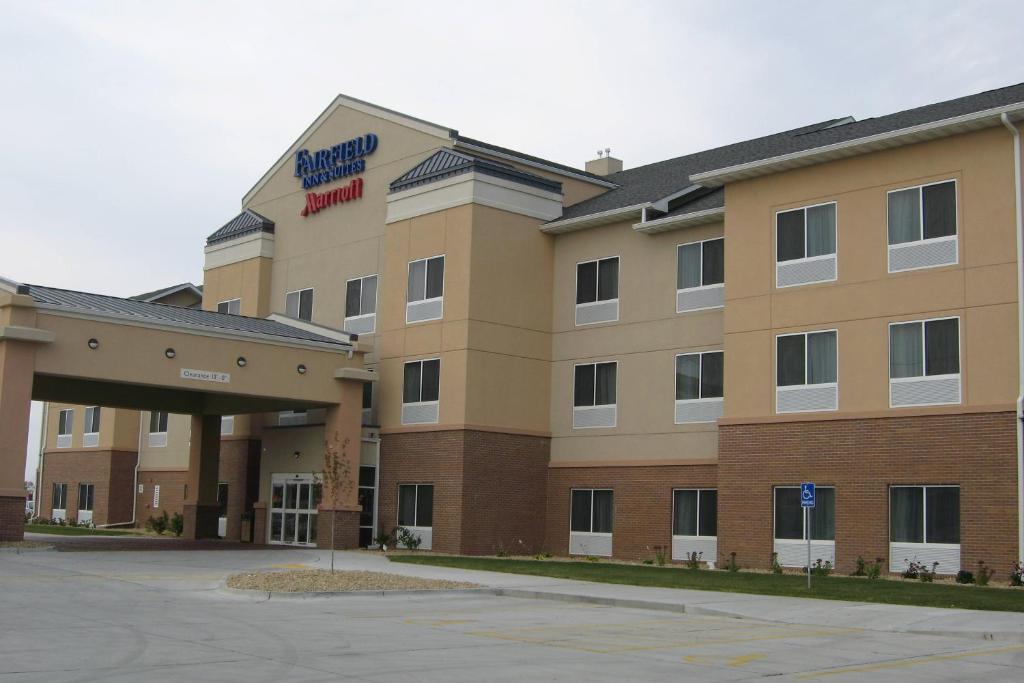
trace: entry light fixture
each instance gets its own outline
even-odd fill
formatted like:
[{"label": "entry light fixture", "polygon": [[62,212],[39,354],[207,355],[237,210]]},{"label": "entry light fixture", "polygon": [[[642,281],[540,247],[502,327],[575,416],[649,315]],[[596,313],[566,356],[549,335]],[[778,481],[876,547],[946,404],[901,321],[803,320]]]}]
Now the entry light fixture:
[{"label": "entry light fixture", "polygon": [[239,367],[244,367],[247,365],[247,361],[245,357],[239,356],[241,357],[238,357],[236,362]]},{"label": "entry light fixture", "polygon": [[299,364],[297,367],[297,372],[300,374],[306,374],[307,370],[306,366],[303,364]]},{"label": "entry light fixture", "polygon": [[88,347],[93,350],[97,349],[99,346],[99,341],[95,338],[90,338],[87,343]]},{"label": "entry light fixture", "polygon": [[168,359],[172,359],[176,357],[176,353],[175,349],[171,348],[167,348],[164,353],[165,353],[165,355]]}]

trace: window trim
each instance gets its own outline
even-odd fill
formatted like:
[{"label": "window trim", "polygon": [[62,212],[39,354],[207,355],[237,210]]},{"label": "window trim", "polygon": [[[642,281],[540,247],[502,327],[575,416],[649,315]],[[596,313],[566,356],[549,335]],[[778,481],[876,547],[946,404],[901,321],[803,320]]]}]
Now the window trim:
[{"label": "window trim", "polygon": [[[676,294],[684,292],[690,292],[701,291],[724,288],[724,268],[723,271],[723,282],[706,285],[703,284],[693,287],[679,288],[678,283],[679,253],[681,248],[695,244],[701,244],[701,266],[700,279],[703,283],[703,251],[705,243],[719,240],[723,241],[723,261],[724,259],[724,245],[725,237],[724,236],[714,237],[682,243],[676,244],[676,275],[677,279]],[[688,313],[705,310],[723,308],[724,304],[694,309],[688,309],[682,312]]]},{"label": "window trim", "polygon": [[[375,334],[377,309],[379,302],[379,288],[380,280],[378,272],[358,277],[347,279],[345,283],[346,293],[345,307],[343,319],[343,324],[352,321],[359,321],[373,318],[373,325],[371,331],[363,334]],[[371,277],[377,279],[377,285],[375,289],[374,302],[374,311],[371,313],[362,313],[362,297],[363,285],[362,281]],[[349,316],[347,309],[347,293],[349,282],[360,281],[360,314],[353,316]]]},{"label": "window trim", "polygon": [[[67,506],[66,508],[67,500],[67,482],[51,482],[51,515],[53,510],[64,510],[66,514]],[[56,490],[60,486],[62,507],[55,507],[56,502],[54,494]]]},{"label": "window trim", "polygon": [[[315,301],[315,287],[306,287],[286,292],[285,297],[285,313],[286,317],[290,317],[287,312],[288,306],[288,297],[293,294],[298,294],[299,296],[297,315],[293,318],[307,322],[312,322],[313,314],[313,305]],[[301,294],[306,291],[309,291],[311,299],[310,314],[309,321],[300,317],[301,311]]]},{"label": "window trim", "polygon": [[[807,515],[803,514],[801,509],[801,516],[802,534],[800,539],[784,539],[777,536],[776,524],[777,514],[777,500],[776,491],[780,489],[789,489],[800,490],[800,485],[773,485],[772,490],[772,497],[773,543],[780,543],[806,544],[808,542]],[[826,485],[816,486],[816,490],[821,489],[829,489],[833,490],[833,499],[838,511],[838,501],[835,492],[837,488],[834,484]],[[810,539],[811,544],[826,544],[835,545],[835,538],[830,540],[822,539]]]},{"label": "window trim", "polygon": [[[674,408],[684,405],[708,404],[716,402],[724,402],[724,349],[710,349],[705,351],[699,351],[683,352],[675,354],[672,359],[673,397],[675,397],[678,387],[678,359],[683,356],[696,355],[701,357],[699,364],[698,390],[700,391],[703,375],[703,368],[702,355],[709,353],[721,353],[723,357],[723,397],[701,397],[693,399],[680,399],[674,398],[673,403]],[[674,410],[673,425],[706,424],[715,423],[719,420],[693,421],[680,422],[676,420]],[[682,490],[693,490],[691,489],[678,489]]]},{"label": "window trim", "polygon": [[[887,324],[887,374],[890,387],[889,396],[889,409],[910,408],[936,406],[963,405],[963,373],[964,361],[962,353],[962,321],[959,315],[920,319],[891,321]],[[922,331],[922,346],[923,358],[927,355],[925,323],[932,321],[950,320],[957,319],[958,338],[958,365],[961,372],[954,374],[930,375],[924,374],[917,376],[898,378],[891,377],[892,340],[892,326],[897,325],[920,323]],[[923,403],[907,405],[894,406],[892,402],[892,392],[891,387],[893,383],[900,384],[900,383],[950,379],[959,378],[957,403]],[[922,361],[923,370],[927,369]],[[837,355],[838,353],[838,339],[837,341]]]},{"label": "window trim", "polygon": [[[430,357],[405,361],[402,363],[403,375],[403,387],[401,407],[410,406],[439,406],[440,397],[441,371],[441,359],[438,355]],[[404,368],[410,364],[416,363],[421,365],[419,394],[422,398],[423,381],[422,364],[431,361],[438,361],[438,400],[429,401],[405,402],[404,389]],[[417,425],[422,423],[413,423]]]},{"label": "window trim", "polygon": [[[98,447],[99,432],[101,427],[100,416],[101,406],[86,406],[84,409],[84,419],[82,444],[83,448]],[[90,412],[94,417],[95,422],[99,423],[95,431],[91,431],[90,418]]]},{"label": "window trim", "polygon": [[[217,312],[219,313],[235,315],[241,315],[240,307],[241,305],[241,300],[240,296],[235,298],[217,302]],[[222,312],[219,310],[222,305],[228,305],[229,310],[230,309],[230,305],[238,301],[238,305],[239,313],[231,313],[230,310],[227,311]],[[286,302],[287,300],[287,294],[286,296]]]},{"label": "window trim", "polygon": [[[576,262],[574,269],[574,313],[586,308],[615,303],[616,307],[615,317],[613,319],[582,323],[578,322],[578,312],[574,316],[575,327],[582,327],[605,324],[614,323],[619,321],[620,308],[619,283],[621,279],[621,271],[622,259],[620,255],[616,254],[602,257],[588,259]],[[600,262],[614,259],[618,261],[616,286],[617,296],[612,299],[597,299],[591,302],[575,303],[579,295],[579,266],[584,264],[591,263],[597,264],[597,278],[596,287],[599,291],[600,275]],[[594,295],[599,296],[599,292]]]},{"label": "window trim", "polygon": [[[600,491],[608,491],[612,497],[612,512],[611,523],[613,531],[614,529],[614,518],[615,504],[614,489],[610,487],[570,487],[569,515],[569,534],[583,535],[593,537],[611,538],[614,532],[596,532],[592,530],[594,526],[594,493]],[[573,494],[577,491],[590,491],[590,506],[589,525],[590,531],[574,531],[572,528],[572,500]]]},{"label": "window trim", "polygon": [[[886,221],[887,259],[887,273],[892,274],[959,265],[960,208],[959,195],[959,180],[954,177],[931,182],[894,188],[886,191],[886,202],[885,209]],[[923,188],[943,184],[950,182],[954,183],[954,203],[955,233],[950,236],[944,236],[932,238],[924,238],[924,223]],[[920,220],[919,229],[920,239],[911,241],[898,243],[894,245],[888,243],[889,227],[889,194],[914,189],[919,189],[919,214]],[[950,241],[956,242],[956,259],[951,263],[929,266],[920,266],[895,270],[889,268],[890,256],[893,249],[915,245],[933,244]]]},{"label": "window trim", "polygon": [[[698,540],[717,539],[717,522],[716,525],[716,534],[713,536],[700,534],[700,501],[701,493],[705,491],[715,491],[717,496],[718,489],[710,487],[674,487],[672,490],[672,499],[670,524],[671,536],[673,540]],[[676,499],[675,493],[680,491],[696,491],[698,497],[696,509],[697,516],[695,521],[696,535],[683,535],[675,533],[674,523],[676,517],[675,513]]]},{"label": "window trim", "polygon": [[[954,544],[948,543],[935,543],[927,541],[927,488],[955,488],[960,490],[961,495],[959,499],[962,503],[962,486],[958,484],[889,484],[887,491],[888,521],[888,544],[908,545],[931,548],[944,549],[958,549],[962,548],[962,542]],[[892,492],[893,488],[922,488],[922,542],[896,541],[892,540]],[[958,516],[962,525],[962,504]]]},{"label": "window trim", "polygon": [[[829,283],[838,281],[839,264],[838,259],[839,241],[838,200],[833,200],[808,205],[776,210],[774,216],[774,257],[776,269],[775,289],[783,289]],[[808,209],[830,205],[836,206],[834,231],[835,251],[829,254],[810,257],[806,256],[807,250],[807,224],[806,213]],[[778,220],[779,214],[802,210],[804,214],[804,257],[785,261],[778,261],[779,243]],[[826,260],[830,258],[835,259],[836,263],[835,270],[835,277],[828,279],[804,283],[799,283],[788,285],[780,285],[778,281],[778,266],[783,265],[809,263]]]},{"label": "window trim", "polygon": [[[446,289],[445,282],[447,272],[446,253],[413,259],[407,262],[406,282],[406,325],[436,321],[443,319],[444,309],[444,294]],[[442,292],[440,296],[430,298],[426,297],[426,284],[428,273],[429,265],[425,265],[424,272],[424,298],[417,300],[409,300],[408,283],[412,264],[422,261],[426,263],[435,258],[442,258],[444,265],[444,271],[441,284]],[[409,320],[409,307],[413,305],[418,305],[438,301],[441,303],[441,310],[438,317],[412,321]]]},{"label": "window trim", "polygon": [[[403,528],[412,529],[433,529],[432,518],[430,526],[424,526],[419,524],[418,514],[419,510],[418,502],[419,496],[419,487],[430,486],[433,490],[436,485],[432,482],[428,483],[412,482],[406,482],[404,483],[398,483],[398,494],[396,508],[396,525]],[[408,525],[400,523],[401,515],[401,488],[404,486],[414,486],[416,495],[413,509],[413,513],[416,523]],[[432,491],[432,501],[434,500]],[[431,516],[433,518],[433,509]]]},{"label": "window trim", "polygon": [[[773,361],[774,381],[776,390],[790,390],[811,387],[833,387],[837,388],[840,381],[840,365],[839,336],[837,328],[827,328],[780,334],[775,335],[776,345]],[[804,350],[804,362],[805,380],[804,384],[784,385],[778,385],[778,340],[783,337],[802,336],[829,332],[836,333],[836,378],[835,382],[813,383],[806,382],[808,353],[809,346],[805,339]]]},{"label": "window trim", "polygon": [[[577,411],[586,412],[601,409],[606,409],[610,407],[614,409],[614,417],[613,424],[606,426],[575,426],[575,419],[572,429],[608,429],[617,427],[617,416],[619,377],[618,368],[618,360],[613,360],[595,361],[580,363],[574,363],[572,367],[571,384],[573,388],[571,397],[573,413],[574,416]],[[596,380],[596,366],[602,364],[614,364],[616,367],[615,403],[607,404],[596,404],[597,381]],[[575,406],[575,386],[576,368],[581,366],[594,365],[594,404],[589,406]]]},{"label": "window trim", "polygon": [[[72,448],[72,444],[74,424],[74,414],[75,410],[72,408],[66,408],[58,411],[58,423],[55,438],[55,447],[61,449]],[[69,415],[64,424],[68,430],[66,433],[61,433],[60,422],[62,417],[66,413]]]}]

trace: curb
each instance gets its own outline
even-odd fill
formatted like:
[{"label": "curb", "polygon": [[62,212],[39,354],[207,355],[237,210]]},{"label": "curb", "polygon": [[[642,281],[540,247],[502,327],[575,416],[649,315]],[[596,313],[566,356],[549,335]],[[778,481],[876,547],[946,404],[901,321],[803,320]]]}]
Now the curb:
[{"label": "curb", "polygon": [[498,595],[498,589],[487,588],[429,589],[364,590],[352,591],[318,591],[304,592],[270,591],[254,589],[243,589],[228,587],[225,582],[220,585],[220,591],[233,595],[266,596],[266,600],[275,599],[298,600],[320,598],[375,597],[387,598],[392,597],[404,597],[441,594]]},{"label": "curb", "polygon": [[56,551],[56,546],[51,545],[40,547],[0,547],[0,553],[5,553],[17,554],[43,552]]}]

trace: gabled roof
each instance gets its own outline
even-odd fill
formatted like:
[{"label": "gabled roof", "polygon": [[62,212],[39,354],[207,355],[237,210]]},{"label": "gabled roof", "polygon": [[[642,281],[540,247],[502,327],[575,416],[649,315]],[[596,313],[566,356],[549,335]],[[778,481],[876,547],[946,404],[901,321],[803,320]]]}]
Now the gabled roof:
[{"label": "gabled roof", "polygon": [[442,148],[409,170],[390,184],[390,192],[394,193],[431,183],[466,173],[473,172],[509,180],[552,192],[561,193],[561,183],[539,176],[521,171],[510,165],[448,149]]},{"label": "gabled roof", "polygon": [[572,176],[607,187],[614,187],[615,183],[610,181],[607,177],[598,175],[566,165],[519,152],[514,150],[471,138],[452,132],[456,147],[463,147],[472,151],[478,151],[512,159],[531,165]]},{"label": "gabled roof", "polygon": [[130,299],[148,302],[157,302],[161,299],[179,292],[186,291],[191,293],[201,300],[202,296],[202,286],[197,286],[190,282],[186,282],[146,293],[130,297]]},{"label": "gabled roof", "polygon": [[341,349],[348,349],[352,344],[277,321],[215,312],[70,290],[34,285],[23,285],[25,292],[35,300],[41,309],[50,309],[80,314],[87,317],[110,318],[200,331],[215,332],[251,337],[275,338],[285,342],[299,342],[330,346]]},{"label": "gabled roof", "polygon": [[255,232],[274,233],[275,225],[273,221],[250,209],[246,209],[232,219],[208,237],[207,246],[233,239]]}]

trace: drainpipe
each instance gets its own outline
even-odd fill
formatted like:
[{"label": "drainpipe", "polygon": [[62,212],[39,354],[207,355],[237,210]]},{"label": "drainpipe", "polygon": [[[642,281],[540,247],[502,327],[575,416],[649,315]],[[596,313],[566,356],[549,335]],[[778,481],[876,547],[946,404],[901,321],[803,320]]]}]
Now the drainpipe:
[{"label": "drainpipe", "polygon": [[1024,211],[1022,207],[1021,163],[1022,153],[1020,132],[1005,112],[1000,117],[1004,126],[1011,132],[1014,142],[1014,177],[1017,249],[1018,291],[1018,364],[1019,388],[1016,406],[1017,466],[1018,501],[1018,559],[1024,563],[1024,426],[1022,422],[1024,418]]},{"label": "drainpipe", "polygon": [[42,493],[43,472],[48,421],[49,402],[45,402],[43,406],[42,425],[41,423],[39,446],[39,460],[37,468],[37,474],[36,489],[34,494],[33,511],[32,518],[39,518]]},{"label": "drainpipe", "polygon": [[132,492],[133,508],[132,519],[129,527],[134,528],[137,523],[138,484],[139,476],[139,469],[141,461],[141,457],[143,436],[143,424],[142,413],[140,410],[139,421],[139,434],[137,452],[137,458],[136,465],[134,469],[134,480]]}]

